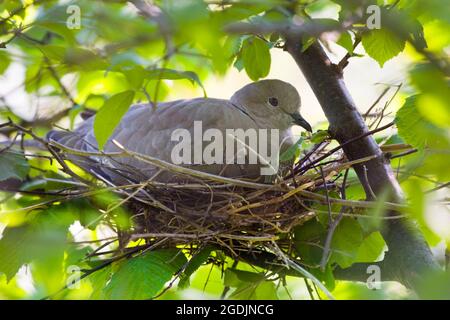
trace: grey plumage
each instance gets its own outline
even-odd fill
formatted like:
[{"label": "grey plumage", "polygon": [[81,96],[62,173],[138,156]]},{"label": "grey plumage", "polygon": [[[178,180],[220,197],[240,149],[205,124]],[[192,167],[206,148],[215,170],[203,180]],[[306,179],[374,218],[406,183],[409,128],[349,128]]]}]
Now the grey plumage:
[{"label": "grey plumage", "polygon": [[[116,140],[127,149],[138,153],[155,157],[171,163],[171,153],[178,141],[171,141],[172,132],[177,129],[186,129],[193,134],[194,121],[202,121],[203,131],[212,128],[216,128],[223,132],[227,129],[280,129],[280,143],[283,142],[282,149],[285,149],[294,142],[290,129],[296,122],[310,130],[309,126],[299,114],[300,98],[295,88],[289,84],[278,80],[264,80],[247,85],[235,93],[230,100],[225,100],[209,98],[200,98],[159,103],[155,111],[149,104],[140,104],[132,106],[124,116],[103,149],[107,153],[120,151],[112,141]],[[131,157],[119,157],[110,159],[92,156],[86,159],[78,156],[71,156],[70,160],[86,170],[95,170],[115,183],[126,183],[124,177],[116,174],[121,169],[124,176],[136,181],[141,181],[152,177],[159,169]],[[74,132],[62,131],[51,131],[48,135],[48,140],[53,141],[73,149],[90,152],[98,151],[93,129],[94,117],[84,121]],[[229,177],[260,178],[260,164],[250,165],[224,164],[188,165],[193,169]],[[171,181],[175,179],[170,172],[162,172],[154,179],[160,181]],[[100,167],[100,173],[98,163],[104,161]],[[108,166],[115,169],[109,171]],[[204,148],[207,143],[202,143]]]}]

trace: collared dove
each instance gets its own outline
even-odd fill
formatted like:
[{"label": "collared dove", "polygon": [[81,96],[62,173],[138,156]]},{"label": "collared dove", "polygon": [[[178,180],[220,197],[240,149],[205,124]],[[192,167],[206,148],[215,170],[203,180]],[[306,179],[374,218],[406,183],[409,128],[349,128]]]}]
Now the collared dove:
[{"label": "collared dove", "polygon": [[[294,142],[290,128],[296,124],[311,132],[311,127],[300,115],[300,97],[296,89],[288,83],[278,80],[263,80],[246,85],[240,89],[228,100],[208,98],[199,98],[161,103],[154,110],[150,104],[134,104],[123,117],[104,147],[104,152],[109,153],[121,151],[113,141],[114,139],[126,149],[173,163],[173,149],[180,141],[172,141],[174,130],[183,129],[194,135],[194,124],[201,120],[202,130],[217,129],[226,136],[226,129],[268,129],[279,129],[279,145],[283,151]],[[103,158],[94,156],[87,158],[72,156],[68,159],[86,170],[100,174],[116,184],[123,184],[127,181],[142,181],[152,178],[162,183],[176,180],[171,172],[162,172],[157,168],[149,164],[130,157]],[[95,116],[86,120],[74,131],[51,131],[47,137],[49,141],[54,141],[69,148],[87,152],[94,152],[98,150],[93,128]],[[226,163],[225,159],[223,163],[183,165],[194,169],[226,177],[255,179],[266,181],[268,179],[261,179],[261,164],[248,164]],[[203,151],[209,142],[203,141],[201,145]],[[194,150],[191,157],[199,156]],[[223,155],[224,160],[226,151],[224,147]]]}]

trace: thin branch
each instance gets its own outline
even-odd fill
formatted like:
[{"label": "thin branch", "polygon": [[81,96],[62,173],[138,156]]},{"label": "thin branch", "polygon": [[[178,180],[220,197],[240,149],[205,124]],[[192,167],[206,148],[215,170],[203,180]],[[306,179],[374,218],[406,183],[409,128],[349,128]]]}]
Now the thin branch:
[{"label": "thin branch", "polygon": [[[324,271],[329,258],[329,256],[333,235],[338,225],[342,219],[344,215],[345,209],[344,205],[340,210],[338,215],[334,220],[330,214],[329,222],[329,227],[327,235],[324,246],[324,248],[321,260],[320,265],[321,270]],[[342,188],[342,199],[346,201],[346,196],[345,192],[346,185],[349,169],[345,171]],[[329,212],[331,209],[329,206]],[[329,199],[328,202],[329,204]]]},{"label": "thin branch", "polygon": [[287,268],[292,268],[296,272],[311,280],[315,285],[320,288],[323,293],[331,300],[335,299],[328,289],[323,285],[321,281],[317,279],[317,278],[304,268],[298,263],[278,248],[278,250],[272,246],[267,247],[271,250],[276,251],[275,255],[279,257],[281,259],[286,262],[287,266]]},{"label": "thin branch", "polygon": [[237,34],[266,34],[277,33],[283,35],[287,35],[299,38],[305,36],[319,37],[322,34],[326,32],[347,30],[346,28],[340,24],[332,25],[325,25],[322,23],[312,20],[308,20],[300,24],[296,23],[248,23],[244,22],[232,23],[225,27],[225,32]]},{"label": "thin branch", "polygon": [[342,143],[338,146],[330,150],[325,154],[320,157],[319,157],[311,162],[308,168],[304,168],[301,172],[302,173],[308,170],[313,165],[317,163],[318,163],[337,151],[355,142],[364,138],[372,135],[375,133],[380,132],[388,128],[392,127],[395,123],[396,122],[391,122],[379,128],[378,128],[364,133],[350,139]]},{"label": "thin branch", "polygon": [[447,182],[429,190],[425,191],[425,193],[430,193],[440,190],[444,188],[446,188],[450,187],[450,182]]},{"label": "thin branch", "polygon": [[[354,54],[349,52],[347,52],[345,56],[339,61],[338,66],[337,64],[338,69],[342,71],[348,64],[349,63],[349,59],[354,56]],[[355,38],[355,41],[353,45],[353,50],[355,50],[361,41],[361,38],[358,34]]]}]

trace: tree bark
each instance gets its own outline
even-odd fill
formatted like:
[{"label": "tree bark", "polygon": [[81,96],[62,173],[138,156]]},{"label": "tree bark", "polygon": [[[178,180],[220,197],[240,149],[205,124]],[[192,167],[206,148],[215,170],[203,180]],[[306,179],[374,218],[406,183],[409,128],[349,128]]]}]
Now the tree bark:
[{"label": "tree bark", "polygon": [[[332,136],[342,144],[369,131],[364,121],[344,83],[342,72],[338,67],[331,62],[320,44],[316,42],[303,51],[300,38],[287,36],[286,48],[302,71],[322,107],[330,125],[329,130]],[[413,221],[390,220],[383,226],[382,233],[388,247],[388,252],[380,265],[382,279],[396,280],[408,287],[416,289],[424,272],[440,269],[418,228]],[[364,165],[360,164],[353,166],[368,198],[373,200],[373,196],[388,192],[390,201],[399,203],[404,200],[403,193],[393,173],[388,160],[384,158],[382,152],[372,136],[370,135],[343,146],[343,150],[350,161],[372,155],[378,155],[375,159],[368,161]],[[361,279],[360,273],[365,270],[356,264],[353,268],[339,271],[349,277],[355,272],[354,279]],[[387,214],[394,213],[387,210]]]}]

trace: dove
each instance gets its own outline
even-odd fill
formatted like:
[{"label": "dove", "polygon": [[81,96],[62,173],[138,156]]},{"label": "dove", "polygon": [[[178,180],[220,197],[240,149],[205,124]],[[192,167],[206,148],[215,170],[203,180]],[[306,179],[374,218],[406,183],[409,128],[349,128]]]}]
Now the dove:
[{"label": "dove", "polygon": [[[291,130],[294,125],[298,125],[311,132],[311,126],[300,114],[301,98],[295,87],[286,82],[274,79],[267,79],[248,84],[234,93],[229,100],[210,98],[197,98],[158,103],[156,108],[149,104],[133,104],[122,118],[104,147],[103,152],[113,154],[121,151],[120,146],[127,150],[204,172],[226,177],[271,181],[261,176],[261,168],[269,166],[276,170],[272,173],[272,177],[279,173],[278,155],[296,141]],[[151,179],[162,182],[178,181],[174,174],[160,169],[148,163],[132,157],[105,157],[93,155],[88,157],[71,156],[67,158],[87,171],[101,176],[116,184],[123,184],[131,181],[139,182]],[[71,149],[89,153],[99,152],[93,129],[96,115],[83,121],[74,131],[50,131],[47,136],[47,140]],[[269,154],[267,150],[275,146],[276,156],[273,163],[258,154],[260,148]],[[214,161],[202,159],[202,153],[206,153],[213,157]],[[258,162],[245,162],[256,157]],[[255,144],[251,137],[261,140]],[[264,139],[264,133],[268,136],[270,131],[271,137]],[[239,135],[229,134],[235,130]],[[180,154],[185,161],[180,163]],[[215,142],[215,148],[210,147]],[[241,161],[234,161],[238,157]]]}]

